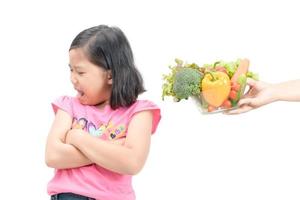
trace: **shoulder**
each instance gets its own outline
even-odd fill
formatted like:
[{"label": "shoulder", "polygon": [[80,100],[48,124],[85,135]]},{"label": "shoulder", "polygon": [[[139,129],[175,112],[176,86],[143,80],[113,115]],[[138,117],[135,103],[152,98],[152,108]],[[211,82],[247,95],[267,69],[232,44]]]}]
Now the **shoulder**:
[{"label": "shoulder", "polygon": [[157,104],[156,104],[153,102],[149,100],[138,100],[130,106],[130,109],[137,110],[160,110],[160,109]]},{"label": "shoulder", "polygon": [[60,96],[56,98],[53,102],[54,103],[69,103],[76,102],[77,100],[75,97],[63,95],[64,96]]},{"label": "shoulder", "polygon": [[161,113],[160,109],[157,104],[149,100],[137,100],[136,102],[129,107],[129,116],[131,120],[137,113],[140,113],[146,111],[150,112],[152,114],[152,118],[153,124],[152,133],[154,133],[159,122],[161,118]]},{"label": "shoulder", "polygon": [[60,109],[68,113],[72,116],[73,116],[73,110],[78,106],[80,106],[80,102],[77,99],[77,98],[69,96],[61,96],[57,98],[51,103],[52,105],[53,111],[56,113],[58,109]]}]

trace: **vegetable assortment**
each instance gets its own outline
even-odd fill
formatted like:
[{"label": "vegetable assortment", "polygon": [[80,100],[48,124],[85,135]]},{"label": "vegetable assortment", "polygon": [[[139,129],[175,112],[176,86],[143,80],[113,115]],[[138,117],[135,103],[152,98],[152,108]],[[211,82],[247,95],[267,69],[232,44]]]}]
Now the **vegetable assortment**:
[{"label": "vegetable assortment", "polygon": [[231,109],[237,106],[239,99],[243,96],[246,84],[247,77],[258,80],[258,75],[252,72],[249,72],[249,59],[239,59],[234,62],[230,62],[218,61],[211,64],[205,64],[200,68],[196,63],[188,64],[179,59],[175,59],[176,66],[169,66],[171,72],[168,74],[163,76],[164,81],[162,89],[162,100],[166,96],[172,96],[177,102],[190,97],[196,97],[200,99],[202,110],[205,112],[210,112]]}]

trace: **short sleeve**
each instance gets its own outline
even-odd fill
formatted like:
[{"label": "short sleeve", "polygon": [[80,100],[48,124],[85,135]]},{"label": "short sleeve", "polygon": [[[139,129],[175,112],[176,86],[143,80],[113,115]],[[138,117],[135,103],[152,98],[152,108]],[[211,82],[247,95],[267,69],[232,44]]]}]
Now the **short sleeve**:
[{"label": "short sleeve", "polygon": [[153,115],[152,132],[152,134],[154,134],[156,130],[161,118],[161,114],[160,109],[157,105],[150,101],[146,100],[140,100],[136,102],[132,111],[131,114],[130,118],[132,118],[134,115],[135,114],[142,111],[152,111]]},{"label": "short sleeve", "polygon": [[66,112],[71,116],[73,116],[72,101],[71,97],[65,96],[63,96],[56,99],[56,100],[52,102],[52,107],[55,114],[56,114],[58,109],[60,109]]}]

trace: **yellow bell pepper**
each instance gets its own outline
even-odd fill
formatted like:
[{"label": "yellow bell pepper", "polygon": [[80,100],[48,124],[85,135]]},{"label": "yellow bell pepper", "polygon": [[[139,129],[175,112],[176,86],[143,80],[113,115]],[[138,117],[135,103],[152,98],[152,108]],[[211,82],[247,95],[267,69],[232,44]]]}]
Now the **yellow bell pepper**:
[{"label": "yellow bell pepper", "polygon": [[224,101],[228,98],[230,92],[231,86],[230,80],[228,75],[223,72],[218,71],[214,72],[207,72],[204,77],[201,84],[202,88],[202,94],[205,100],[208,104],[212,106],[217,107],[221,106]]}]

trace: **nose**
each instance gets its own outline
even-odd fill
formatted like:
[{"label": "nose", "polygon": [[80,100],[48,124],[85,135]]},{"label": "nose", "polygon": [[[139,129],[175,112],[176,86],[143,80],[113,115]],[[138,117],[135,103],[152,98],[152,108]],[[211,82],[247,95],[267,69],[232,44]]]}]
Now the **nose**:
[{"label": "nose", "polygon": [[74,73],[71,73],[70,77],[72,84],[76,84],[78,81]]}]

